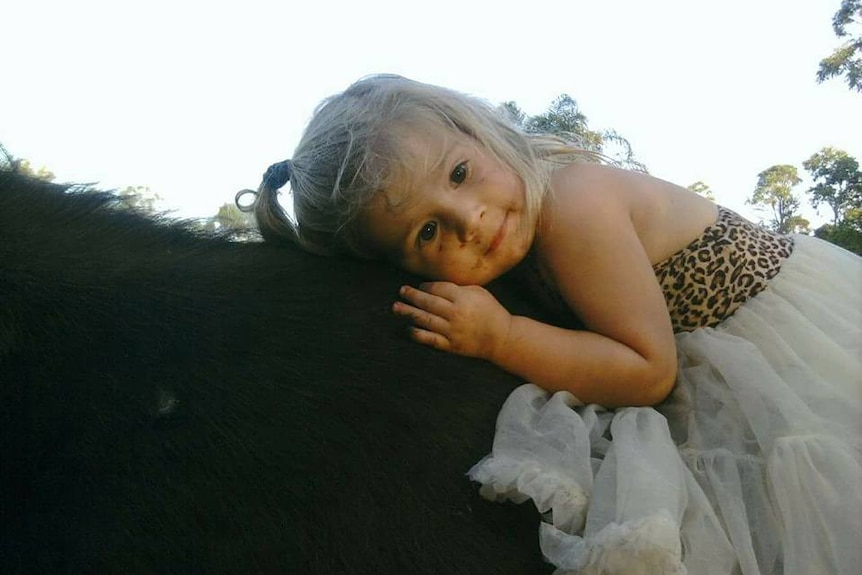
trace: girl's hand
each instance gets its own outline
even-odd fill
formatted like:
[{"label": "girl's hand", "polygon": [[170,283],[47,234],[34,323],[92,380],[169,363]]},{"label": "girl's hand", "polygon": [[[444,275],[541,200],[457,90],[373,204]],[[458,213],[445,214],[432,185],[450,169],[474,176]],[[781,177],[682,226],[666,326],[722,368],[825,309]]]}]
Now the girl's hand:
[{"label": "girl's hand", "polygon": [[411,336],[415,341],[434,348],[466,356],[493,359],[503,345],[509,333],[512,316],[487,290],[479,286],[461,286],[448,282],[422,283],[419,289],[404,285],[400,291],[401,297],[409,303],[395,302],[393,306],[394,313],[412,320]]}]

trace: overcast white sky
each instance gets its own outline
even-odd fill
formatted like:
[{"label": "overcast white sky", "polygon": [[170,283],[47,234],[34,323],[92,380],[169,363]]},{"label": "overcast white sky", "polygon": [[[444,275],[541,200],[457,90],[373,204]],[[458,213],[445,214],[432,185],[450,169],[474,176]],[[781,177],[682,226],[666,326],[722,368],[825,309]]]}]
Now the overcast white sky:
[{"label": "overcast white sky", "polygon": [[290,156],[317,102],[366,74],[389,71],[474,94],[495,103],[514,99],[528,114],[539,114],[562,92],[575,97],[593,129],[613,128],[625,136],[653,174],[686,186],[700,179],[712,187],[720,203],[757,218],[743,202],[753,189],[759,172],[779,162],[797,165],[825,145],[842,148],[862,162],[862,96],[837,79],[818,85],[815,81],[816,64],[839,44],[830,21],[841,0],[723,0],[531,0],[520,2],[453,0],[364,0],[198,1],[2,0],[4,57],[0,94],[0,141],[14,155],[53,170],[60,181],[93,181],[104,187],[147,185],[182,215],[211,215],[240,188],[256,187],[268,164]]}]

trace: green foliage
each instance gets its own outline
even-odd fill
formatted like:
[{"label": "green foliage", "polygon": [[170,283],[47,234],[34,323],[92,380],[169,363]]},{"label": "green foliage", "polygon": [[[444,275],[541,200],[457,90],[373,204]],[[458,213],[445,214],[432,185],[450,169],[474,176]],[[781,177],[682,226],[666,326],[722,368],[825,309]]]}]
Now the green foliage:
[{"label": "green foliage", "polygon": [[55,179],[55,174],[43,166],[35,169],[28,160],[14,157],[0,142],[0,170],[6,170],[21,174],[32,178],[39,179],[50,182]]},{"label": "green foliage", "polygon": [[504,102],[500,107],[504,114],[528,133],[556,135],[584,149],[602,154],[612,159],[620,166],[647,173],[646,167],[636,159],[629,141],[614,130],[594,131],[589,128],[587,117],[580,109],[576,100],[567,94],[562,94],[554,100],[545,113],[534,116],[528,116],[513,102]]},{"label": "green foliage", "polygon": [[745,202],[762,210],[771,210],[772,218],[768,223],[768,227],[780,233],[807,233],[810,223],[797,212],[801,204],[792,189],[802,181],[798,175],[797,168],[791,165],[775,165],[758,174],[758,182],[752,196]]},{"label": "green foliage", "polygon": [[[153,193],[148,186],[128,186],[115,194],[123,200],[122,206],[146,213],[153,214],[156,210],[155,206],[161,199],[160,195]],[[52,171],[45,167],[34,168],[30,161],[26,159],[13,157],[0,143],[0,169],[7,169],[34,178],[50,182],[55,181],[55,175]]]},{"label": "green foliage", "polygon": [[40,166],[38,169],[33,167],[29,161],[25,159],[11,159],[11,170],[17,172],[32,178],[38,179],[50,182],[55,179],[55,174],[44,166]]},{"label": "green foliage", "polygon": [[234,203],[225,203],[219,209],[217,214],[214,219],[220,227],[241,230],[253,229],[255,226],[255,221],[254,217],[251,213],[243,212]]},{"label": "green foliage", "polygon": [[201,219],[197,223],[197,228],[207,233],[216,233],[236,241],[251,241],[260,239],[254,214],[241,211],[234,203],[224,203],[219,209],[215,216]]},{"label": "green foliage", "polygon": [[839,9],[833,17],[833,30],[838,38],[846,38],[848,39],[829,56],[821,60],[817,73],[818,84],[832,77],[844,75],[849,88],[862,92],[862,59],[859,55],[862,50],[862,34],[853,35],[847,31],[850,26],[857,25],[862,21],[862,0],[843,0]]},{"label": "green foliage", "polygon": [[[862,173],[857,160],[844,151],[830,147],[824,147],[802,163],[811,176],[814,184],[806,192],[812,205],[816,208],[825,203],[833,210],[833,223],[824,225],[814,231],[815,236],[862,255]],[[770,228],[783,233],[808,233],[810,223],[796,212],[801,204],[793,192],[793,188],[801,182],[796,167],[789,165],[775,165],[759,174],[757,187],[746,203],[772,211],[772,218],[768,224]],[[688,187],[696,192],[697,182]]]},{"label": "green foliage", "polygon": [[525,119],[524,127],[527,132],[534,133],[555,134],[573,140],[589,150],[600,151],[602,143],[602,138],[600,134],[589,129],[587,123],[587,117],[581,112],[577,103],[572,97],[566,94],[562,94],[554,100],[545,113]]},{"label": "green foliage", "polygon": [[833,221],[815,230],[816,236],[836,244],[862,256],[862,174],[857,160],[842,150],[828,147],[822,149],[803,162],[803,166],[811,175],[815,185],[808,190],[813,207],[818,207],[825,202],[833,211]]},{"label": "green foliage", "polygon": [[137,211],[149,214],[156,214],[156,205],[162,198],[157,194],[152,192],[148,186],[128,186],[116,194],[123,199],[123,203],[128,207]]},{"label": "green foliage", "polygon": [[815,232],[815,236],[842,247],[857,254],[862,255],[862,218],[858,213],[855,218],[848,219],[838,224],[827,224],[819,228]]},{"label": "green foliage", "polygon": [[519,126],[523,126],[526,120],[526,115],[514,101],[508,101],[500,105],[500,108],[506,117],[514,124]]},{"label": "green foliage", "polygon": [[708,199],[712,201],[717,201],[709,185],[706,184],[702,181],[697,181],[687,186],[687,189],[703,196]]},{"label": "green foliage", "polygon": [[635,158],[633,150],[629,141],[612,129],[601,132],[602,142],[600,152],[605,155],[615,160],[619,166],[632,170],[641,172],[648,173],[646,166]]},{"label": "green foliage", "polygon": [[793,233],[809,235],[811,231],[810,227],[811,225],[809,220],[798,214],[794,214],[789,217],[784,227],[785,231],[782,230],[782,233]]},{"label": "green foliage", "polygon": [[843,37],[848,35],[846,29],[848,25],[856,22],[854,19],[854,12],[858,17],[862,12],[862,1],[858,0],[842,0],[841,6],[833,17],[833,30],[838,37]]},{"label": "green foliage", "polygon": [[829,147],[825,147],[803,162],[803,167],[812,175],[815,185],[807,191],[811,196],[811,203],[813,207],[817,208],[824,203],[830,206],[833,212],[833,225],[837,226],[844,220],[850,210],[862,208],[862,173],[859,169],[859,162],[844,151]]}]

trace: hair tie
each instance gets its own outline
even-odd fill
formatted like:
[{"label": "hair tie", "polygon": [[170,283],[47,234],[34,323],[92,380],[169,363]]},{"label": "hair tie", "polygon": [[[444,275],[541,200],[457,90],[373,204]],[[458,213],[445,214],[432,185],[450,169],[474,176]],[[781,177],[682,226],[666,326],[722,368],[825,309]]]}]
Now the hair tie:
[{"label": "hair tie", "polygon": [[[255,190],[245,189],[238,192],[235,196],[235,205],[242,213],[253,213],[255,209],[255,205],[257,200],[258,194]],[[251,196],[251,201],[247,200],[245,196]]]},{"label": "hair tie", "polygon": [[289,159],[271,165],[266,171],[263,177],[263,182],[266,187],[273,190],[277,190],[284,186],[291,178],[292,170],[292,164]]}]

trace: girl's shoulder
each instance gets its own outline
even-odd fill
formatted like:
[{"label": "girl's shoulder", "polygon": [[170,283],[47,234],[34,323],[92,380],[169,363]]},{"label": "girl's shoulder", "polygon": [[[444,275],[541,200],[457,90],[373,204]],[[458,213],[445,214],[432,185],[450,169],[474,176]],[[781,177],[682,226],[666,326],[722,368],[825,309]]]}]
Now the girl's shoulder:
[{"label": "girl's shoulder", "polygon": [[543,229],[559,239],[590,241],[590,234],[608,234],[630,226],[639,239],[650,261],[657,263],[687,245],[717,219],[717,206],[709,200],[683,187],[645,173],[635,172],[601,164],[583,162],[570,164],[557,170],[552,177],[551,190],[543,211]]}]

